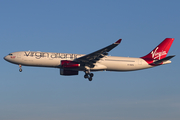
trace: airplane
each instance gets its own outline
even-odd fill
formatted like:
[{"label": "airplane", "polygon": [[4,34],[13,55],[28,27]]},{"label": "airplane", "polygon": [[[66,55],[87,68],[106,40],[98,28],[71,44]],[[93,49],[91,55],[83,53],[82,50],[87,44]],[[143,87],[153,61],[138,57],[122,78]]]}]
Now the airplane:
[{"label": "airplane", "polygon": [[174,40],[174,38],[167,38],[163,41],[149,53],[146,55],[142,57],[136,58],[128,57],[108,56],[108,52],[110,52],[110,51],[121,43],[122,39],[117,40],[116,42],[108,46],[96,51],[86,55],[84,54],[80,54],[58,53],[42,52],[38,51],[37,52],[31,51],[25,51],[15,52],[11,53],[4,57],[5,60],[11,63],[19,65],[19,71],[22,72],[22,66],[27,66],[46,67],[59,68],[60,70],[60,75],[70,76],[71,75],[78,75],[79,70],[80,71],[84,71],[85,73],[84,78],[89,79],[87,80],[92,81],[92,77],[95,75],[90,71],[131,71],[138,70],[155,67],[158,66],[171,63],[170,59],[174,57],[176,55],[172,55],[167,57],[166,56]]}]

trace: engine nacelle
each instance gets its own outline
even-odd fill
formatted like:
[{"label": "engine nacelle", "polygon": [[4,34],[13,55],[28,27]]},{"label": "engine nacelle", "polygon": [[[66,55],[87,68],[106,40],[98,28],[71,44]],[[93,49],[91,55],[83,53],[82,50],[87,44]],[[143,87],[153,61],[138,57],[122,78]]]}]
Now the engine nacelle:
[{"label": "engine nacelle", "polygon": [[70,70],[68,70],[60,69],[60,75],[64,75],[68,76],[73,75],[78,75],[78,71]]},{"label": "engine nacelle", "polygon": [[63,60],[62,59],[61,64],[62,68],[76,68],[80,67],[80,64],[76,62],[73,61]]},{"label": "engine nacelle", "polygon": [[61,64],[60,75],[68,75],[66,76],[73,75],[78,75],[78,71],[74,70],[69,70],[66,68],[76,68],[80,67],[80,64],[76,62],[73,61],[63,60],[62,59]]}]

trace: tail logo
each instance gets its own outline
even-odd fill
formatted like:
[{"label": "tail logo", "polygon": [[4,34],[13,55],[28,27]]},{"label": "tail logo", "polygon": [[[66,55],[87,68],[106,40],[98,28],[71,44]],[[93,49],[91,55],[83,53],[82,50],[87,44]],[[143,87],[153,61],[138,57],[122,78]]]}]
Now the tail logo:
[{"label": "tail logo", "polygon": [[166,51],[161,50],[163,51],[161,52],[157,52],[157,51],[159,47],[158,47],[153,51],[151,52],[153,60],[154,59],[159,59],[160,61],[161,57],[161,56],[166,55],[167,55]]}]

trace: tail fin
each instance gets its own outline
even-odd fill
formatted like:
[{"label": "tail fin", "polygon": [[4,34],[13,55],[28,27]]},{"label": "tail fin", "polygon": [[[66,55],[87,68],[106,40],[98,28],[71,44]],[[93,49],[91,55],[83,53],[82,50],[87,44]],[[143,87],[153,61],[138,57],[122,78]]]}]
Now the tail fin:
[{"label": "tail fin", "polygon": [[148,54],[146,56],[140,57],[147,60],[160,60],[166,57],[167,54],[174,40],[174,38],[167,38],[163,41],[154,49]]}]

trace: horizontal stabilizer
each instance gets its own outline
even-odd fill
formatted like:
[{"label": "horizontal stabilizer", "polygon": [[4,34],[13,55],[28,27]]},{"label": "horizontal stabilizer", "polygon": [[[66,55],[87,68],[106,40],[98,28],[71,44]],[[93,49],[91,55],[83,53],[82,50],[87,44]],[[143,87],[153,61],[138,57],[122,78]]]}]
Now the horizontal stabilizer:
[{"label": "horizontal stabilizer", "polygon": [[161,64],[161,63],[166,61],[169,60],[175,56],[176,55],[171,55],[173,56],[169,56],[162,59],[154,62],[154,64]]}]

